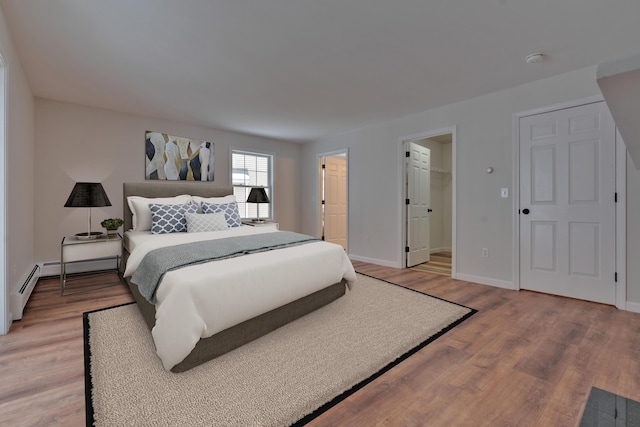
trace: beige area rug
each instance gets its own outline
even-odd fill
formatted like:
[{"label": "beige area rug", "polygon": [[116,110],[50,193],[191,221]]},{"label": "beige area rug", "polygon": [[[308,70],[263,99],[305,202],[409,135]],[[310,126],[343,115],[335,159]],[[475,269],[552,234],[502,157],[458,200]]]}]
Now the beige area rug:
[{"label": "beige area rug", "polygon": [[151,335],[135,303],[85,314],[85,342],[87,406],[87,424],[101,426],[275,426],[304,424],[411,355],[440,335],[473,314],[474,310],[360,274],[356,286],[342,298],[233,351],[183,373],[176,374],[164,370],[155,352]]}]

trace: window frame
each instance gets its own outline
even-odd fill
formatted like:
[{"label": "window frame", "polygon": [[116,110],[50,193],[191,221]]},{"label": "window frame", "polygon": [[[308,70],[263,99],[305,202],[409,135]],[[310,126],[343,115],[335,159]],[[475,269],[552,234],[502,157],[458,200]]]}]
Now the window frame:
[{"label": "window frame", "polygon": [[[230,147],[229,156],[229,179],[230,185],[233,189],[234,193],[236,188],[245,188],[250,190],[258,185],[240,185],[234,184],[233,177],[233,160],[234,154],[254,156],[267,158],[268,166],[267,177],[268,185],[264,187],[267,191],[270,202],[268,205],[268,215],[264,214],[262,205],[261,203],[260,219],[273,221],[274,203],[275,198],[274,191],[274,171],[275,155],[274,153],[251,149],[247,149]],[[249,221],[257,219],[257,216],[245,216],[246,212],[246,200],[237,200],[238,206],[242,221]]]}]

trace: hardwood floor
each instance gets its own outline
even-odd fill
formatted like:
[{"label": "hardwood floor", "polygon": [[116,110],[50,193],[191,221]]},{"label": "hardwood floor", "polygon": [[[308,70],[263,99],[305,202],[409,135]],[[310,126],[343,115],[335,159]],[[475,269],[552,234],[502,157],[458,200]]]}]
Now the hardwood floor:
[{"label": "hardwood floor", "polygon": [[[108,288],[60,297],[59,278],[40,279],[28,302],[22,320],[14,322],[8,334],[0,337],[0,426],[85,426],[83,337],[82,320],[83,312],[125,303],[134,300],[125,284],[119,284]],[[90,280],[118,282],[116,273]]]},{"label": "hardwood floor", "polygon": [[443,275],[447,276],[451,276],[452,264],[452,256],[451,252],[444,251],[440,252],[434,253],[430,255],[430,261],[411,267],[411,269],[423,272]]},{"label": "hardwood floor", "polygon": [[[479,312],[310,423],[315,426],[576,426],[591,385],[640,401],[640,314],[621,311],[609,306],[525,291],[516,292],[452,279],[445,276],[406,269],[401,270],[358,262],[353,263],[358,271],[475,308]],[[82,312],[132,301],[129,291],[122,285],[60,298],[57,278],[40,280],[27,306],[23,320],[14,323],[9,334],[0,337],[0,426],[84,426],[84,406]]]}]

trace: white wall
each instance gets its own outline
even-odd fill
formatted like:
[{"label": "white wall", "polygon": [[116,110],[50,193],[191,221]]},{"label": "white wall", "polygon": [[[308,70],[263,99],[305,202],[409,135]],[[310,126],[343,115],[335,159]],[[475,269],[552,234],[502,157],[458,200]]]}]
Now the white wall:
[{"label": "white wall", "polygon": [[274,216],[282,229],[297,231],[299,227],[298,201],[300,192],[299,169],[300,148],[298,144],[273,140],[197,126],[93,108],[79,105],[36,98],[36,152],[35,157],[37,182],[35,227],[36,258],[43,262],[59,261],[59,245],[63,236],[77,233],[85,230],[87,213],[85,209],[63,208],[64,204],[76,181],[98,181],[102,183],[113,206],[92,209],[93,229],[99,232],[101,220],[108,217],[123,217],[122,182],[144,182],[145,131],[149,130],[214,142],[215,150],[214,182],[201,185],[230,185],[230,148],[253,150],[275,154],[274,175]]},{"label": "white wall", "polygon": [[6,137],[5,162],[0,173],[4,173],[6,203],[4,215],[0,214],[0,219],[6,223],[6,232],[3,243],[5,247],[5,268],[0,279],[0,334],[7,332],[12,317],[8,305],[9,293],[34,266],[34,232],[33,228],[34,208],[34,102],[33,95],[7,29],[5,18],[0,9],[0,51],[6,66],[6,120],[5,133]]},{"label": "white wall", "polygon": [[[349,245],[350,255],[382,264],[400,266],[402,241],[401,234],[400,180],[399,139],[405,136],[456,126],[457,148],[457,271],[460,277],[503,286],[513,286],[513,199],[500,199],[500,187],[507,187],[513,192],[513,169],[512,130],[514,113],[534,109],[601,94],[595,82],[594,67],[580,70],[527,84],[356,130],[306,144],[302,153],[303,170],[312,170],[316,153],[350,148],[350,168]],[[315,198],[313,175],[305,174],[303,182],[303,232],[313,231]],[[490,258],[481,258],[482,247],[489,248]],[[495,169],[492,174],[485,173],[489,165]]]}]

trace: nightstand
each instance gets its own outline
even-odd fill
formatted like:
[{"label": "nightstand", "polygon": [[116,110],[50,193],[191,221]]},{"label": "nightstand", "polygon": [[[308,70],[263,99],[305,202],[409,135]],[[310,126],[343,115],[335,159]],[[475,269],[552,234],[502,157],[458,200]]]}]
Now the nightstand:
[{"label": "nightstand", "polygon": [[[109,273],[119,270],[120,259],[122,254],[122,237],[118,234],[106,236],[106,234],[95,239],[79,239],[74,236],[66,236],[62,239],[61,246],[61,264],[60,283],[61,295],[70,295],[70,293],[65,294],[65,288],[69,280],[67,272],[67,265],[72,263],[110,259],[114,259],[116,263],[115,270],[102,270],[97,272],[81,273],[77,273],[82,275],[89,274],[96,275],[105,273]],[[89,288],[74,292],[75,293],[99,289],[113,285],[113,283],[101,286]]]},{"label": "nightstand", "polygon": [[250,221],[242,221],[243,225],[245,225],[255,227],[263,227],[274,228],[279,231],[279,224],[275,222],[267,221],[260,223],[258,223]]}]

